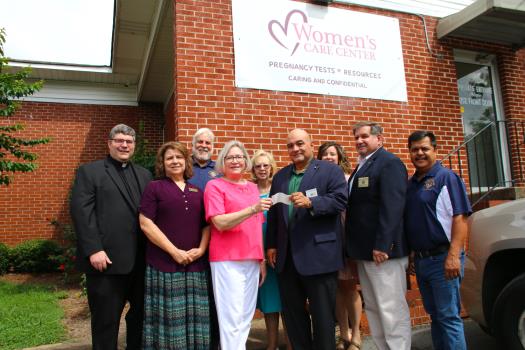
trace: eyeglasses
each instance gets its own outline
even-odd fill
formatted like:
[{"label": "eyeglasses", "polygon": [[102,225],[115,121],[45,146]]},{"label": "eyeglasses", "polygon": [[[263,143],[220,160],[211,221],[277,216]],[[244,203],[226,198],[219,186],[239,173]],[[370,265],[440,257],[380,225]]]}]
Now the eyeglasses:
[{"label": "eyeglasses", "polygon": [[134,140],[118,139],[111,139],[113,142],[119,145],[122,145],[126,143],[130,145],[132,145],[136,142]]},{"label": "eyeglasses", "polygon": [[234,161],[239,162],[243,161],[247,158],[245,156],[241,155],[230,155],[232,156],[227,156],[223,159],[226,159],[224,160],[230,162]]},{"label": "eyeglasses", "polygon": [[258,169],[266,169],[270,167],[270,165],[268,164],[258,164],[253,166],[255,167],[253,168]]}]

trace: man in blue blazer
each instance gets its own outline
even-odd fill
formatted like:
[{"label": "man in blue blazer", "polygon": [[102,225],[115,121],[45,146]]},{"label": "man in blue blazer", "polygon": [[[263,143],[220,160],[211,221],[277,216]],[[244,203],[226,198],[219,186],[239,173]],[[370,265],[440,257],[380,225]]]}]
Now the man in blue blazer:
[{"label": "man in blue blazer", "polygon": [[[301,129],[293,129],[287,138],[287,149],[293,163],[279,171],[273,178],[270,196],[280,193],[287,195],[291,203],[288,205],[281,203],[272,206],[268,214],[267,254],[269,263],[277,269],[284,318],[289,338],[294,350],[335,350],[335,305],[337,278],[337,271],[343,266],[342,229],[341,213],[345,208],[347,197],[346,183],[343,172],[338,165],[314,159],[312,142],[307,132]],[[305,308],[307,300],[309,304],[309,314]]]},{"label": "man in blue blazer", "polygon": [[353,129],[357,149],[359,156],[359,164],[349,180],[349,196],[346,217],[346,247],[348,255],[357,261],[358,270],[367,317],[373,339],[379,350],[409,350],[411,343],[411,330],[409,310],[406,300],[406,269],[408,265],[408,249],[403,228],[403,215],[407,185],[407,174],[406,167],[399,158],[383,148],[382,128],[379,124],[368,122],[357,124]]}]

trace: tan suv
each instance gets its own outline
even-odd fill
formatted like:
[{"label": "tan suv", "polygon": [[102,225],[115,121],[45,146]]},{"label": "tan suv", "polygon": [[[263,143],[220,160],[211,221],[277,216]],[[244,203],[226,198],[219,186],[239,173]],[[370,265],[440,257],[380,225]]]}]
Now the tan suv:
[{"label": "tan suv", "polygon": [[525,349],[525,199],[520,199],[476,212],[470,218],[471,229],[465,269],[465,275],[461,289],[463,302],[471,318],[475,320],[487,332],[494,335],[505,345],[504,349]]}]

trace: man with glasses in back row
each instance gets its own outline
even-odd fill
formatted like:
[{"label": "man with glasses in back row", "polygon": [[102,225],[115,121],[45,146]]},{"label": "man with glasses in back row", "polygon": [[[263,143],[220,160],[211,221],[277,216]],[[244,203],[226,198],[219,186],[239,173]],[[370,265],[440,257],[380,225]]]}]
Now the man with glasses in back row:
[{"label": "man with glasses in back row", "polygon": [[86,274],[86,283],[88,300],[91,316],[92,339],[93,349],[117,349],[118,334],[120,319],[126,301],[130,302],[130,308],[126,315],[127,339],[127,349],[141,349],[142,338],[145,256],[145,238],[139,227],[138,218],[138,208],[143,190],[152,177],[148,170],[130,162],[135,148],[135,131],[127,125],[119,124],[110,131],[108,143],[109,155],[104,159],[79,166],[72,191],[71,202],[71,213],[77,237],[77,268]]}]

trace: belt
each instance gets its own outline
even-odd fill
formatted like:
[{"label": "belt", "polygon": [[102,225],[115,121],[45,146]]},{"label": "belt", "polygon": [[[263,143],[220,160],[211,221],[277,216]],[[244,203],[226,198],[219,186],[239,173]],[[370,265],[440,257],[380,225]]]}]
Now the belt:
[{"label": "belt", "polygon": [[450,244],[446,243],[448,244],[443,244],[428,250],[414,251],[416,257],[421,258],[425,258],[433,256],[439,255],[448,251]]}]

